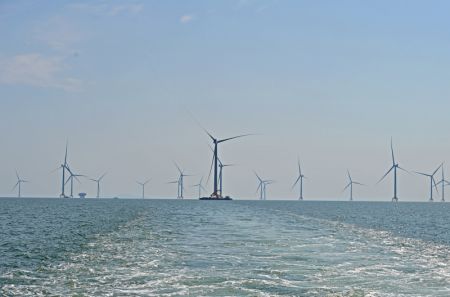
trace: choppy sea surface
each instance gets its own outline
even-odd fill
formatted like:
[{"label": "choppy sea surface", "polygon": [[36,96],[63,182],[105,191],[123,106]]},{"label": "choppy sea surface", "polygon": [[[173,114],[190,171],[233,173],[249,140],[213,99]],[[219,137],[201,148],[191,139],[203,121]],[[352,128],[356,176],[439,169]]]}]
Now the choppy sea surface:
[{"label": "choppy sea surface", "polygon": [[306,201],[226,201],[95,199],[0,199],[0,296],[450,296],[450,204],[441,203],[310,202]]}]

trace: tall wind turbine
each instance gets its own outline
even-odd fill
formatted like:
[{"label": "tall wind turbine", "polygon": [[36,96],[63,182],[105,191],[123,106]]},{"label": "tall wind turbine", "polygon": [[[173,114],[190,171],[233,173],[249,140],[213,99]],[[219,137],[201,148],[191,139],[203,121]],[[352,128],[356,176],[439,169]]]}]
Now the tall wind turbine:
[{"label": "tall wind turbine", "polygon": [[385,174],[377,183],[377,184],[381,182],[393,169],[394,171],[394,195],[392,199],[393,202],[397,202],[398,201],[397,192],[397,169],[404,170],[402,171],[409,172],[407,171],[401,167],[400,167],[398,163],[396,163],[394,155],[392,137],[391,139],[391,149],[392,161],[392,165],[388,171]]},{"label": "tall wind turbine", "polygon": [[100,196],[100,183],[104,177],[107,173],[105,173],[97,179],[94,179],[90,178],[90,180],[97,183],[97,193],[96,198],[99,198]]},{"label": "tall wind turbine", "polygon": [[442,165],[441,170],[442,171],[441,180],[436,184],[439,185],[440,183],[442,188],[441,193],[442,197],[441,198],[441,202],[445,202],[445,186],[446,186],[450,185],[450,182],[445,179],[444,174],[444,168]]},{"label": "tall wind turbine", "polygon": [[210,198],[221,199],[222,197],[221,193],[219,192],[218,185],[218,144],[234,139],[251,135],[252,134],[246,134],[228,138],[222,139],[218,139],[214,137],[205,129],[204,130],[212,140],[214,145],[213,166],[214,164],[214,187],[213,192],[210,196]]},{"label": "tall wind turbine", "polygon": [[297,185],[295,184],[299,183],[299,200],[303,200],[303,179],[306,178],[302,173],[300,161],[298,159],[298,177],[294,184],[293,183],[292,189]]},{"label": "tall wind turbine", "polygon": [[23,183],[30,182],[27,180],[21,179],[19,175],[16,170],[17,183],[14,186],[12,190],[13,192],[18,186],[18,198],[21,198],[21,184]]},{"label": "tall wind turbine", "polygon": [[415,171],[415,173],[425,176],[430,178],[430,196],[429,201],[431,202],[435,201],[433,199],[433,186],[435,187],[437,194],[438,192],[437,185],[435,180],[434,177],[434,176],[437,172],[443,165],[442,163],[432,174],[428,174],[420,172]]},{"label": "tall wind turbine", "polygon": [[145,197],[145,185],[151,180],[149,179],[144,182],[135,181],[138,182],[136,183],[142,186],[142,199],[146,198]]},{"label": "tall wind turbine", "polygon": [[78,177],[82,177],[85,175],[77,174],[73,173],[69,166],[68,165],[65,167],[69,173],[69,177],[65,183],[66,185],[70,180],[70,197],[73,198],[73,181],[74,177],[79,183],[81,183]]},{"label": "tall wind turbine", "polygon": [[202,189],[206,191],[206,190],[203,185],[202,183],[203,179],[203,177],[202,177],[199,182],[198,184],[191,186],[194,187],[198,187],[198,195],[200,199],[201,197],[201,191]]},{"label": "tall wind turbine", "polygon": [[354,183],[356,185],[363,185],[363,184],[352,180],[351,176],[349,171],[347,169],[348,179],[349,177],[349,182],[346,187],[345,187],[343,191],[344,191],[348,188],[350,188],[350,201],[353,201],[353,187]]}]

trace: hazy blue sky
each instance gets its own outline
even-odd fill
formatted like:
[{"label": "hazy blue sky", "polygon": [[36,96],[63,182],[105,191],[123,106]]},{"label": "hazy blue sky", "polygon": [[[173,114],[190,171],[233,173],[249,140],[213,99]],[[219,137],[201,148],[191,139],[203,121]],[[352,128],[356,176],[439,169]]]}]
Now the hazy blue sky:
[{"label": "hazy blue sky", "polygon": [[[65,140],[69,140],[69,164],[80,173],[95,177],[107,171],[103,186],[104,196],[139,196],[140,190],[135,181],[152,178],[145,192],[152,197],[176,197],[176,186],[165,183],[178,177],[173,160],[195,177],[186,178],[187,196],[194,198],[196,191],[188,186],[207,176],[211,157],[208,138],[191,117],[189,111],[212,133],[220,138],[245,133],[256,133],[260,135],[223,144],[220,153],[224,162],[238,164],[225,172],[225,190],[233,196],[256,199],[257,182],[252,170],[278,182],[268,187],[268,198],[296,198],[298,194],[290,189],[297,176],[296,159],[300,156],[306,176],[304,195],[306,199],[347,199],[348,195],[340,192],[347,183],[346,168],[351,170],[353,178],[369,186],[355,189],[355,199],[388,200],[392,197],[391,177],[375,187],[376,182],[390,166],[389,140],[392,135],[400,165],[410,170],[431,171],[443,161],[450,161],[450,17],[450,1],[304,1],[243,0],[231,1],[0,1],[0,127],[2,139],[0,150],[0,196],[14,196],[15,170],[33,182],[23,186],[23,195],[55,196],[59,194],[59,174],[49,173],[63,161]],[[426,200],[428,196],[428,180],[420,176],[399,173],[399,196],[401,200]],[[75,191],[95,195],[95,184],[85,180]]]}]

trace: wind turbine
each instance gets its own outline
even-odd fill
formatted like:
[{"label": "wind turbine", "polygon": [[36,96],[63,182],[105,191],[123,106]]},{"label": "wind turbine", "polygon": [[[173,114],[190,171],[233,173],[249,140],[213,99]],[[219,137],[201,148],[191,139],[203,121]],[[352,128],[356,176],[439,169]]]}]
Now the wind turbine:
[{"label": "wind turbine", "polygon": [[434,177],[434,176],[437,172],[443,165],[443,162],[432,174],[428,174],[420,172],[415,171],[415,173],[425,176],[430,178],[430,196],[429,201],[432,202],[433,202],[433,184],[435,188],[437,193],[438,193],[437,185],[435,180]]},{"label": "wind turbine", "polygon": [[276,182],[272,180],[264,180],[254,171],[255,174],[259,182],[259,184],[257,188],[256,192],[260,191],[260,200],[266,200],[266,185]]},{"label": "wind turbine", "polygon": [[377,183],[377,184],[381,182],[393,169],[394,171],[394,195],[392,199],[393,202],[398,202],[397,191],[397,169],[404,170],[402,171],[409,172],[398,165],[395,160],[393,148],[392,137],[391,140],[391,149],[392,161],[392,165],[391,167],[385,174]]},{"label": "wind turbine", "polygon": [[264,196],[263,197],[264,189],[264,180],[261,178],[259,176],[256,172],[254,172],[259,182],[256,192],[260,191],[260,200],[263,200]]},{"label": "wind turbine", "polygon": [[223,164],[218,158],[219,164],[219,169],[220,167],[219,174],[219,181],[220,187],[219,185],[220,190],[220,194],[222,197],[223,193],[223,168],[225,167],[234,166],[234,164]]},{"label": "wind turbine", "polygon": [[60,169],[62,170],[61,190],[60,198],[68,198],[65,194],[65,187],[66,183],[65,174],[68,167],[67,161],[68,149],[68,142],[66,142],[65,154],[64,159],[64,163],[62,164],[52,172],[52,173]]},{"label": "wind turbine", "polygon": [[221,199],[222,197],[221,193],[219,192],[218,185],[218,144],[234,139],[251,135],[252,134],[246,134],[228,138],[222,139],[218,139],[214,137],[205,129],[204,130],[211,139],[213,141],[214,147],[214,152],[212,165],[214,165],[214,185],[213,192],[210,196],[210,198]]},{"label": "wind turbine", "polygon": [[97,194],[96,198],[99,198],[100,196],[100,183],[101,181],[107,173],[105,173],[97,179],[90,178],[90,180],[97,183]]},{"label": "wind turbine", "polygon": [[180,175],[179,176],[178,182],[179,192],[178,198],[181,199],[185,198],[184,197],[183,195],[184,185],[184,177],[188,176],[192,176],[190,175],[188,175],[184,174],[184,173],[178,165],[174,162],[174,163],[178,170]]},{"label": "wind turbine", "polygon": [[441,202],[445,202],[445,186],[446,186],[450,185],[450,182],[445,179],[444,174],[444,168],[443,166],[441,167],[442,175],[441,179],[437,184],[437,185],[441,184],[442,188],[441,195],[442,195]]},{"label": "wind turbine", "polygon": [[270,180],[264,180],[263,183],[263,187],[264,199],[265,201],[267,196],[266,193],[266,186],[275,182],[276,181]]},{"label": "wind turbine", "polygon": [[18,186],[18,198],[21,198],[21,184],[23,183],[30,182],[27,180],[21,179],[19,175],[16,170],[17,183],[14,186],[12,190],[13,192]]},{"label": "wind turbine", "polygon": [[354,183],[356,185],[363,185],[363,184],[352,180],[351,176],[349,171],[347,169],[348,179],[349,177],[349,182],[345,188],[344,188],[343,192],[348,188],[350,188],[350,201],[353,201],[353,187]]},{"label": "wind turbine", "polygon": [[74,177],[79,183],[81,183],[78,177],[83,177],[84,175],[77,174],[73,173],[68,165],[65,168],[67,169],[69,173],[69,177],[65,183],[64,185],[68,183],[70,180],[70,188],[71,186],[70,193],[70,197],[73,198],[73,181]]},{"label": "wind turbine", "polygon": [[303,179],[306,178],[306,177],[302,174],[300,161],[298,159],[298,171],[299,171],[297,180],[295,182],[292,187],[292,189],[294,188],[297,183],[299,183],[299,200],[303,200]]},{"label": "wind turbine", "polygon": [[145,197],[145,185],[151,180],[149,179],[144,182],[135,181],[138,182],[136,183],[142,186],[142,199],[146,198]]},{"label": "wind turbine", "polygon": [[203,179],[203,177],[202,177],[199,182],[198,184],[194,185],[191,186],[194,187],[198,187],[198,190],[199,198],[201,198],[201,191],[202,189],[206,191],[207,190],[203,187],[202,183]]},{"label": "wind turbine", "polygon": [[175,181],[168,182],[168,184],[177,184],[177,198],[180,198],[180,179],[179,179]]}]

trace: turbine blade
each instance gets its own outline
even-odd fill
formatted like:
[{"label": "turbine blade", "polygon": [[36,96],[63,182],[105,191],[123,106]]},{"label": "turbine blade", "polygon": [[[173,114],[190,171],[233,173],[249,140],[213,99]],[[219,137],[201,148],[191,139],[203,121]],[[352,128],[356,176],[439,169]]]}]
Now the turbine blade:
[{"label": "turbine blade", "polygon": [[206,183],[208,183],[210,179],[211,174],[214,162],[214,154],[211,162],[209,173],[208,176]]},{"label": "turbine blade", "polygon": [[434,176],[439,169],[443,166],[443,163],[441,163],[438,168],[434,171],[432,175]]},{"label": "turbine blade", "polygon": [[392,170],[394,167],[393,165],[383,176],[377,183],[377,184],[381,182]]},{"label": "turbine blade", "polygon": [[14,186],[12,189],[12,191],[15,190],[19,183],[19,180]]},{"label": "turbine blade", "polygon": [[97,180],[101,181],[107,174],[107,172],[106,172]]},{"label": "turbine blade", "polygon": [[260,182],[264,182],[263,181],[258,175],[255,170],[254,173]]},{"label": "turbine blade", "polygon": [[429,177],[432,176],[428,174],[415,171],[414,172],[414,173],[425,176]]},{"label": "turbine blade", "polygon": [[66,140],[65,154],[64,161],[64,165],[68,164],[67,163],[68,146],[68,140]]},{"label": "turbine blade", "polygon": [[254,134],[245,134],[237,136],[224,139],[217,141],[217,143],[219,143],[234,139],[248,136],[249,136]]},{"label": "turbine blade", "polygon": [[362,185],[360,186],[365,186],[367,185],[357,182],[353,182],[353,184]]},{"label": "turbine blade", "polygon": [[178,170],[181,175],[182,173],[182,171],[176,162],[174,162],[174,164]]},{"label": "turbine blade", "polygon": [[263,182],[261,180],[255,192],[256,194],[262,186]]},{"label": "turbine blade", "polygon": [[300,176],[299,176],[293,185],[291,189],[293,189],[296,185],[300,179],[302,177]]},{"label": "turbine blade", "polygon": [[348,179],[349,177],[350,182],[352,182],[352,179],[349,171],[347,168]]},{"label": "turbine blade", "polygon": [[398,167],[399,169],[409,174],[411,174],[409,171],[399,166]]},{"label": "turbine blade", "polygon": [[349,186],[350,188],[351,182],[348,184],[347,185],[342,191],[343,193]]},{"label": "turbine blade", "polygon": [[392,160],[394,166],[395,164],[395,160],[393,148],[393,141],[391,136],[391,148]]},{"label": "turbine blade", "polygon": [[434,185],[436,192],[439,193],[435,180],[433,176],[431,177],[432,179],[432,181]]}]

